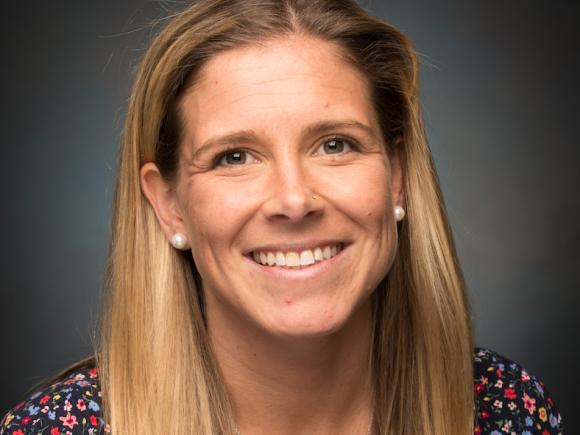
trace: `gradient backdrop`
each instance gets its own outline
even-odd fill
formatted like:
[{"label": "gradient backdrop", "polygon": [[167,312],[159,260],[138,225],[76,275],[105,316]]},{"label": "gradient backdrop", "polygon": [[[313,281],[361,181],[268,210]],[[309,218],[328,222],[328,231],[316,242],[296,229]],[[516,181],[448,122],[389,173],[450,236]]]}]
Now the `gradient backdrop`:
[{"label": "gradient backdrop", "polygon": [[[579,355],[580,259],[580,157],[578,133],[580,58],[580,3],[573,1],[465,1],[428,2],[395,0],[363,2],[371,12],[392,22],[412,38],[423,60],[422,83],[425,118],[473,304],[477,342],[519,362],[546,382],[565,418],[569,433],[580,433],[576,412],[580,407]],[[110,1],[10,2],[3,6],[2,129],[1,161],[2,225],[0,324],[0,414],[4,414],[33,384],[85,355],[90,349],[92,331],[97,318],[104,264],[117,151],[132,71],[152,34],[148,22],[166,14],[163,6],[174,2]]]}]

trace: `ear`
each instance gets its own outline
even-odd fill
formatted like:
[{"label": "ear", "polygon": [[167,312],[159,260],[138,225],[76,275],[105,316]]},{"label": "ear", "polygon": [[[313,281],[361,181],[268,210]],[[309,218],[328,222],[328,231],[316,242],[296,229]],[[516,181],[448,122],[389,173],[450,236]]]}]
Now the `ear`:
[{"label": "ear", "polygon": [[402,142],[402,138],[398,137],[396,140],[392,151],[388,153],[391,172],[391,195],[393,203],[393,206],[401,206],[405,208],[404,174],[404,159]]},{"label": "ear", "polygon": [[[140,180],[141,188],[144,194],[153,208],[159,222],[168,240],[170,240],[175,233],[181,233],[187,235],[187,230],[177,200],[177,196],[175,188],[168,183],[163,177],[157,166],[153,162],[143,164],[140,170]],[[189,248],[188,244],[183,248]]]}]

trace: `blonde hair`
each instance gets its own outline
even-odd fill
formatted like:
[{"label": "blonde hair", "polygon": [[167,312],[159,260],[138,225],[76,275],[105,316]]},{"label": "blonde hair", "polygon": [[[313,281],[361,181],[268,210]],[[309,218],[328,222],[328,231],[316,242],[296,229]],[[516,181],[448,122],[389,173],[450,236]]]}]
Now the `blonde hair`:
[{"label": "blonde hair", "polygon": [[168,181],[176,177],[180,126],[179,102],[184,90],[194,82],[201,67],[218,52],[290,34],[302,34],[335,44],[370,82],[373,102],[389,149],[403,156],[407,218],[399,227],[399,248],[393,267],[373,295],[374,317],[372,372],[374,383],[374,429],[376,434],[473,434],[473,351],[470,311],[437,177],[421,119],[418,91],[418,65],[411,42],[392,26],[369,16],[352,0],[199,0],[172,17],[152,42],[137,73],[129,104],[119,163],[101,329],[102,336],[97,356],[102,381],[105,416],[116,434],[232,434],[234,429],[228,397],[210,347],[204,320],[203,297],[191,256],[170,247],[151,207],[140,189],[139,169],[146,162],[155,162]]}]

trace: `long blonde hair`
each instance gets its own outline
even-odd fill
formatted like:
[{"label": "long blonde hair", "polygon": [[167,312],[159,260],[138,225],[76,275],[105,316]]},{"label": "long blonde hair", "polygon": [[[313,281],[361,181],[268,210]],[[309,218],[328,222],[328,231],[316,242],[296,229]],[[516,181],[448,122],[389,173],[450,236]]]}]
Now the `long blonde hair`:
[{"label": "long blonde hair", "polygon": [[130,99],[120,155],[101,329],[102,335],[96,357],[102,380],[105,416],[116,434],[232,434],[233,425],[228,397],[210,347],[204,319],[200,280],[190,255],[170,247],[150,205],[140,190],[139,169],[146,162],[155,162],[168,180],[176,176],[180,126],[179,99],[208,59],[225,50],[291,34],[305,34],[340,46],[346,60],[356,66],[370,83],[374,105],[388,146],[403,156],[407,218],[399,227],[399,248],[393,267],[373,295],[374,317],[372,372],[374,383],[374,431],[378,434],[465,434],[473,431],[472,343],[471,316],[437,177],[422,123],[418,92],[418,65],[411,42],[391,25],[371,17],[351,0],[200,0],[173,16],[153,40],[138,71]]}]

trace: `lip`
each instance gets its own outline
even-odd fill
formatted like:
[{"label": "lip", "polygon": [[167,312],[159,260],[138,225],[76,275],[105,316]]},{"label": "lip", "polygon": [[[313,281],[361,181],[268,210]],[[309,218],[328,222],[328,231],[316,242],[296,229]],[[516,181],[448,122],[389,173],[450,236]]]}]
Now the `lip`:
[{"label": "lip", "polygon": [[[344,258],[345,254],[348,249],[350,244],[343,242],[331,242],[328,244],[337,243],[343,243],[342,250],[333,257],[329,259],[317,262],[308,266],[291,268],[263,265],[255,261],[251,256],[251,250],[249,255],[245,255],[245,260],[249,262],[249,266],[260,273],[275,280],[294,281],[302,281],[317,278],[330,272]],[[322,245],[313,245],[315,247]],[[311,249],[306,247],[305,249]]]}]

